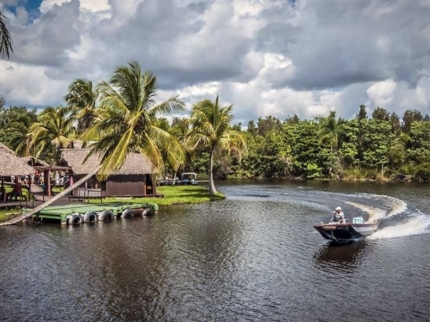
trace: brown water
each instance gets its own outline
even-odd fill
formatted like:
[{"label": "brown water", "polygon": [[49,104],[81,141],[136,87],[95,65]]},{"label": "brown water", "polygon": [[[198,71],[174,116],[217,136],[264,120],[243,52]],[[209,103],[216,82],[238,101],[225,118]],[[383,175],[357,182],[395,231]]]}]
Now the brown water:
[{"label": "brown water", "polygon": [[[401,184],[289,183],[282,182],[262,183],[238,182],[234,184],[219,183],[219,187],[228,197],[222,202],[161,208],[158,216],[63,228],[56,224],[45,224],[38,226],[0,228],[0,321],[329,321],[430,321],[430,280],[429,275],[430,209],[428,185]],[[381,229],[366,240],[343,246],[330,245],[311,226],[328,219],[333,208],[341,205],[347,217],[362,215],[385,217]]]}]

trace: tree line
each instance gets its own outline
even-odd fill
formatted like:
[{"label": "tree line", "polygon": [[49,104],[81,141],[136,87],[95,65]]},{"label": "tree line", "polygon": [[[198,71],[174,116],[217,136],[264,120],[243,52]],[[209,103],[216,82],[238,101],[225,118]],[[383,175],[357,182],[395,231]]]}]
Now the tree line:
[{"label": "tree line", "polygon": [[310,120],[301,120],[295,115],[282,121],[270,116],[258,119],[257,123],[250,121],[245,131],[249,153],[235,169],[237,176],[244,177],[323,179],[341,179],[354,180],[361,179],[384,180],[397,180],[414,179],[420,181],[428,181],[430,176],[430,117],[416,110],[406,110],[401,118],[396,114],[378,106],[369,116],[365,106],[361,104],[355,117],[351,119],[336,118],[336,113],[332,112],[326,117],[320,116]]},{"label": "tree line", "polygon": [[211,183],[211,193],[217,193],[213,179],[231,178],[306,179],[348,179],[398,180],[411,179],[428,182],[430,175],[430,117],[416,110],[406,110],[401,117],[378,106],[369,116],[365,105],[360,106],[355,117],[351,119],[337,118],[335,112],[309,120],[294,115],[283,120],[270,116],[249,121],[246,127],[241,124],[232,125],[232,106],[221,107],[217,96],[213,102],[209,99],[194,103],[189,117],[174,117],[169,123],[167,116],[184,110],[184,104],[176,95],[161,103],[156,103],[157,79],[150,71],[142,72],[139,64],[134,62],[117,68],[108,81],[103,81],[94,86],[91,80],[78,79],[71,83],[65,97],[65,106],[47,107],[40,112],[23,107],[4,107],[5,102],[0,99],[0,140],[21,155],[39,158],[54,164],[60,161],[61,149],[73,147],[75,140],[82,140],[90,149],[90,154],[101,153],[102,161],[101,179],[121,167],[129,153],[138,152],[147,156],[159,173],[165,176],[173,176],[182,171],[192,171],[207,175]]},{"label": "tree line", "polygon": [[22,107],[4,108],[4,100],[0,101],[0,141],[12,148],[21,156],[30,156],[55,164],[61,160],[61,149],[72,148],[77,140],[82,140],[84,145],[89,148],[88,157],[94,154],[102,155],[101,168],[98,174],[99,180],[105,180],[109,175],[122,166],[130,153],[142,153],[152,162],[154,174],[174,175],[192,161],[197,152],[203,150],[208,153],[206,168],[210,184],[210,194],[217,193],[214,182],[213,169],[215,153],[219,150],[230,152],[233,148],[236,153],[246,152],[246,144],[243,134],[231,127],[232,113],[232,106],[220,107],[218,96],[214,101],[206,100],[195,103],[188,118],[178,119],[170,125],[165,116],[184,109],[184,103],[176,95],[161,103],[156,102],[158,86],[156,76],[150,71],[143,72],[136,61],[116,69],[108,81],[102,81],[93,88],[93,84],[90,80],[78,79],[71,84],[65,98],[66,106],[48,107],[39,112]]}]

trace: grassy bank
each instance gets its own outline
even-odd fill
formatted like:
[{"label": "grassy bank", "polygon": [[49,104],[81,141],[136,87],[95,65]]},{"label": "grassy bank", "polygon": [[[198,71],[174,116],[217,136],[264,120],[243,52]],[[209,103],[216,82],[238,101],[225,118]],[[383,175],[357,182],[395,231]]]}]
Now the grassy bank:
[{"label": "grassy bank", "polygon": [[[210,195],[207,186],[162,186],[157,188],[157,192],[160,194],[164,194],[164,198],[104,198],[102,202],[124,202],[124,201],[136,203],[156,203],[160,206],[168,205],[183,204],[193,204],[221,200],[226,198],[222,193],[218,193],[217,195],[213,196]],[[95,199],[90,201],[93,203],[99,203],[101,200]]]},{"label": "grassy bank", "polygon": [[0,210],[0,222],[5,221],[14,217],[15,216],[19,214],[21,214],[21,210],[17,208],[12,208],[14,209],[4,209]]},{"label": "grassy bank", "polygon": [[[225,196],[221,192],[214,196],[210,196],[207,186],[163,186],[157,188],[157,193],[164,194],[164,198],[104,198],[102,202],[121,202],[146,203],[155,203],[160,206],[180,204],[194,204],[225,199]],[[20,209],[16,208],[14,209],[0,210],[0,222],[13,217],[13,214],[20,214]],[[92,203],[100,203],[100,199],[94,199],[89,201]],[[63,189],[56,188],[56,193]]]}]

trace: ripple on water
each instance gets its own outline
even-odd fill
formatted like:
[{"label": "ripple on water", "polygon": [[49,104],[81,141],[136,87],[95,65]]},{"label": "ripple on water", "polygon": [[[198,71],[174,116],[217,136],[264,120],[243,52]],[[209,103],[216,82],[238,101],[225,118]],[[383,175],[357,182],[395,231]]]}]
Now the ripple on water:
[{"label": "ripple on water", "polygon": [[[430,291],[427,269],[430,263],[425,251],[430,241],[430,236],[423,227],[427,227],[429,209],[420,203],[420,213],[402,189],[402,199],[389,191],[348,191],[349,185],[335,191],[326,186],[317,188],[303,185],[248,185],[224,187],[227,199],[222,202],[161,208],[157,216],[64,228],[54,225],[13,227],[0,231],[1,255],[4,260],[0,263],[0,319],[7,321],[44,321],[51,320],[74,321],[244,321],[343,321],[346,315],[353,321],[397,321],[402,320],[427,321],[430,317],[427,301]],[[328,243],[311,226],[328,218],[334,206],[341,205],[348,214],[365,214],[368,209],[360,209],[356,204],[379,210],[388,216],[383,225],[384,238],[375,234],[374,238],[340,247]],[[388,236],[387,232],[399,224],[401,233],[413,226],[414,235]]]}]

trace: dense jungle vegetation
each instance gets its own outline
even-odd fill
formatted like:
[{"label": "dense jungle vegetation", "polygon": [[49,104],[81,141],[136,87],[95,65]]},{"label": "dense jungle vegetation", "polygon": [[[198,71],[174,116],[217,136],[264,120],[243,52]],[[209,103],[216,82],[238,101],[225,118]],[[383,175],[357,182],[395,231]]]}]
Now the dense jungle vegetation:
[{"label": "dense jungle vegetation", "polygon": [[[196,111],[204,111],[200,102],[195,105],[190,118],[173,118],[170,123],[166,117],[151,115],[152,123],[172,136],[183,146],[185,153],[183,158],[176,158],[172,164],[168,150],[159,149],[162,160],[162,176],[171,176],[183,171],[194,171],[200,174],[208,174],[211,152],[213,153],[213,173],[216,178],[283,178],[290,179],[401,180],[430,181],[430,117],[416,110],[407,110],[400,116],[381,107],[376,108],[369,116],[365,105],[359,106],[356,116],[351,119],[337,118],[335,111],[326,116],[318,116],[311,120],[301,119],[295,115],[283,120],[270,116],[261,117],[256,121],[250,120],[247,125],[238,124],[230,126],[231,115],[231,105],[227,110],[229,116],[224,125],[228,126],[229,133],[235,133],[245,139],[246,147],[235,148],[239,145],[223,145],[197,144],[200,140],[194,140],[191,145],[184,143],[190,134],[191,129],[197,125]],[[86,140],[99,140],[104,134],[99,132],[89,137],[89,130],[100,118],[96,101],[97,93],[93,91],[89,81],[78,80],[70,85],[70,91],[65,97],[68,108],[59,107],[55,108],[49,107],[41,111],[32,110],[21,106],[4,107],[5,101],[0,99],[0,141],[13,149],[20,155],[31,155],[54,164],[60,160],[61,149],[69,146],[86,134]],[[206,142],[223,142],[219,136],[219,141],[207,140]],[[215,102],[203,101],[212,104],[218,104],[218,98]],[[41,128],[46,130],[42,135]]]}]

